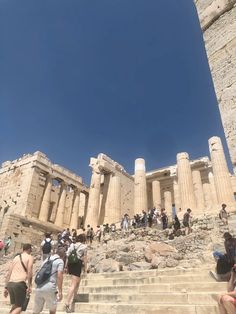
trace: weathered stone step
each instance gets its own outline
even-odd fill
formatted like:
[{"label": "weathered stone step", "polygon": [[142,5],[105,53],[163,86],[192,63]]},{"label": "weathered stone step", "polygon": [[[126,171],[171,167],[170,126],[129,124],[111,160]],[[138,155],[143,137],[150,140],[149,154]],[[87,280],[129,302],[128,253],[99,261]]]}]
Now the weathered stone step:
[{"label": "weathered stone step", "polygon": [[[167,305],[137,304],[131,305],[126,303],[118,304],[87,303],[80,303],[76,305],[74,314],[94,314],[96,313],[103,314],[161,314],[165,313],[166,314],[219,314],[218,305],[179,305],[177,304],[173,305],[169,304]],[[9,307],[5,306],[1,308],[1,314],[9,314]],[[32,310],[29,308],[24,314],[32,314]],[[58,310],[56,314],[64,314],[64,311]],[[44,310],[41,314],[48,314],[48,310]]]},{"label": "weathered stone step", "polygon": [[[138,278],[119,278],[115,279],[111,278],[97,279],[82,279],[81,282],[81,286],[96,286],[117,285],[129,285],[144,284],[165,283],[171,283],[174,281],[175,283],[190,282],[200,282],[198,281],[206,282],[204,281],[211,282],[215,282],[215,280],[208,274],[201,275],[195,274],[189,274],[187,275],[183,275],[175,276],[174,278],[170,276],[160,276],[145,278],[142,277]],[[67,286],[71,284],[69,280],[64,282],[64,285]]]}]

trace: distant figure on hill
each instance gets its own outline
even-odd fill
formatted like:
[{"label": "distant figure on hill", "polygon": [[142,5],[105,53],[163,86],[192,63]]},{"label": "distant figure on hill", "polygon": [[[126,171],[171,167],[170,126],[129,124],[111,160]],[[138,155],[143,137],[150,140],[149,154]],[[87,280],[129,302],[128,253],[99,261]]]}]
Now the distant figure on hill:
[{"label": "distant figure on hill", "polygon": [[167,229],[168,225],[168,216],[166,215],[165,208],[162,208],[161,211],[160,218],[161,216],[162,226],[163,230]]},{"label": "distant figure on hill", "polygon": [[4,250],[5,254],[4,255],[6,256],[11,245],[12,240],[11,236],[8,236],[6,240],[4,242]]},{"label": "distant figure on hill", "polygon": [[191,216],[191,212],[192,212],[190,208],[189,207],[183,217],[183,224],[185,228],[185,233],[187,236],[190,232],[191,233],[192,230],[190,224],[190,219],[192,218]]},{"label": "distant figure on hill", "polygon": [[129,228],[129,216],[127,213],[125,214],[124,215],[121,222],[121,229],[125,232],[127,232]]},{"label": "distant figure on hill", "polygon": [[222,221],[224,225],[228,225],[228,214],[226,210],[226,206],[227,206],[226,204],[222,204],[222,207],[219,213],[219,217]]}]

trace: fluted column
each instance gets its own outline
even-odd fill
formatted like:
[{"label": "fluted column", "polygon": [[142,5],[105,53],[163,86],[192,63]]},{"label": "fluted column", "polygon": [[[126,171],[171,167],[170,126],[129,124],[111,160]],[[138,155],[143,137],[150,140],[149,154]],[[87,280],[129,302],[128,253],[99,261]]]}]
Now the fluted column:
[{"label": "fluted column", "polygon": [[179,190],[180,192],[181,206],[184,211],[188,208],[194,210],[196,206],[194,193],[192,176],[190,164],[189,160],[189,156],[187,153],[183,152],[184,153],[178,153],[177,156],[177,162],[178,180]]},{"label": "fluted column", "polygon": [[209,139],[209,147],[211,158],[212,166],[214,177],[215,186],[217,195],[218,202],[219,204],[226,203],[227,205],[235,202],[231,183],[230,178],[229,171],[227,165],[226,160],[223,149],[222,143],[220,138],[215,136]]},{"label": "fluted column", "polygon": [[111,208],[110,208],[108,216],[109,216],[109,220],[110,222],[115,223],[119,221],[121,217],[121,181],[119,176],[115,175],[114,174],[111,178],[111,183],[110,181],[111,186],[110,197],[111,198],[110,201]]},{"label": "fluted column", "polygon": [[212,197],[212,201],[215,207],[216,208],[218,204],[217,194],[216,191],[215,186],[214,177],[212,172],[209,172],[208,177],[209,180],[211,193]]},{"label": "fluted column", "polygon": [[212,196],[211,192],[211,188],[210,183],[205,183],[203,184],[204,198],[205,211],[208,213],[210,211],[212,211],[213,207]]},{"label": "fluted column", "polygon": [[46,183],[44,193],[42,202],[39,215],[39,220],[44,221],[48,221],[49,210],[50,206],[51,198],[52,180],[52,177],[49,175],[47,175]]},{"label": "fluted column", "polygon": [[101,173],[99,169],[93,168],[93,170],[91,180],[89,195],[88,203],[87,212],[85,220],[85,227],[89,224],[95,228],[97,226],[98,222],[99,209],[100,201],[101,178]]},{"label": "fluted column", "polygon": [[171,192],[169,191],[165,191],[164,194],[164,203],[167,215],[171,217],[172,217],[172,201]]},{"label": "fluted column", "polygon": [[161,209],[161,196],[160,181],[156,180],[155,179],[152,183],[152,192],[153,202],[153,206],[158,209]]},{"label": "fluted column", "polygon": [[63,181],[61,184],[61,193],[59,201],[56,215],[55,224],[56,225],[62,227],[63,227],[64,221],[64,216],[65,206],[67,190],[67,186]]},{"label": "fluted column", "polygon": [[201,174],[199,170],[196,169],[192,171],[193,183],[194,190],[196,201],[196,208],[198,212],[204,212],[204,195],[202,183],[201,176]]},{"label": "fluted column", "polygon": [[135,172],[134,179],[135,183],[134,188],[134,214],[141,213],[144,209],[146,212],[147,208],[147,192],[146,179],[145,160],[141,158],[139,158],[135,160]]},{"label": "fluted column", "polygon": [[75,189],[74,192],[74,201],[72,207],[72,211],[70,223],[70,228],[73,229],[77,229],[78,227],[79,208],[80,204],[80,191],[77,189]]},{"label": "fluted column", "polygon": [[173,181],[173,185],[174,197],[174,201],[177,215],[179,214],[179,210],[181,207],[180,196],[179,192],[179,188],[178,183],[176,177]]}]

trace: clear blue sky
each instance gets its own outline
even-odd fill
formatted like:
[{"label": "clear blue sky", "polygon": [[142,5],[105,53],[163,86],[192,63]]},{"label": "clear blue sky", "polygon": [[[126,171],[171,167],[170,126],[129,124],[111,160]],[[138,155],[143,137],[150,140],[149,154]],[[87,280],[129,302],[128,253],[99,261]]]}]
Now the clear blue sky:
[{"label": "clear blue sky", "polygon": [[39,150],[45,153],[54,162],[64,166],[82,176],[87,184],[90,180],[89,158],[103,152],[123,165],[129,173],[133,173],[135,157],[145,157],[147,170],[175,164],[177,152],[187,151],[192,159],[208,154],[208,138],[214,135],[220,136],[223,140],[223,131],[200,28],[193,1],[189,0],[62,0],[35,1],[29,0],[0,0],[0,7],[0,97],[1,111],[0,162],[17,158],[24,154]]}]

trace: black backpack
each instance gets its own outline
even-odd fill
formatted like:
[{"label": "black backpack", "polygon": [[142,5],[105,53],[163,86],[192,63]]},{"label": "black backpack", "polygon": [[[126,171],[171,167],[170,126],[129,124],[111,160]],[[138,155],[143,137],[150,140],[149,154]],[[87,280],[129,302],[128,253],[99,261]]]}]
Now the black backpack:
[{"label": "black backpack", "polygon": [[51,276],[57,272],[52,273],[52,266],[53,262],[59,258],[54,259],[54,260],[50,260],[50,255],[47,260],[42,266],[36,274],[35,278],[35,282],[37,286],[42,286],[48,282]]},{"label": "black backpack", "polygon": [[46,239],[44,240],[45,242],[42,248],[43,254],[47,254],[51,253],[51,248],[52,248],[51,244],[52,240],[48,241]]}]

